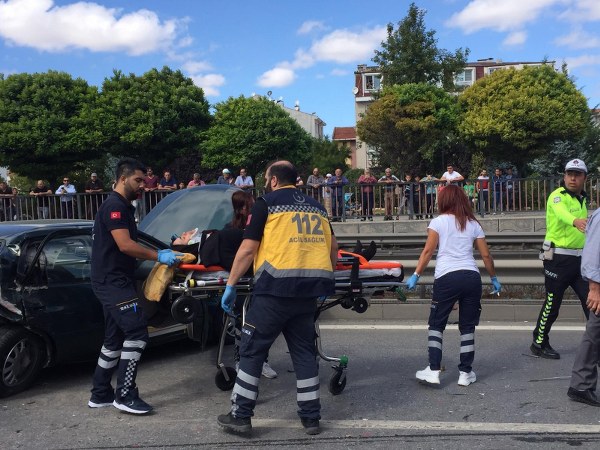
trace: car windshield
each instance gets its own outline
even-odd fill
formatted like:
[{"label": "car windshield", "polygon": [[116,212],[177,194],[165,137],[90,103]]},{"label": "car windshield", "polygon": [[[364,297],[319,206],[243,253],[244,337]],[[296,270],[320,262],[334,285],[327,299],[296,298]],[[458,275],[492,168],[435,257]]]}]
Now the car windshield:
[{"label": "car windshield", "polygon": [[213,229],[222,229],[232,218],[232,212],[231,195],[238,189],[223,185],[207,185],[178,191],[168,195],[143,219],[139,226],[139,230],[165,243],[170,245],[172,235],[196,228],[200,230]]}]

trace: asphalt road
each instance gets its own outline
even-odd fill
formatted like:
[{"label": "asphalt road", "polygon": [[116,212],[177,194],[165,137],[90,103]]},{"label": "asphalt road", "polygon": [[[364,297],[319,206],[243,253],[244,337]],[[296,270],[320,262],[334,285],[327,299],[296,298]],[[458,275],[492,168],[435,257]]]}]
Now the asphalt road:
[{"label": "asphalt road", "polygon": [[216,416],[229,410],[229,393],[218,390],[214,384],[216,348],[201,353],[192,342],[168,344],[145,352],[138,378],[141,396],[156,408],[150,416],[131,416],[112,408],[88,409],[87,402],[94,363],[47,369],[38,384],[25,393],[0,401],[1,448],[48,449],[194,448],[316,448],[437,448],[564,448],[572,446],[597,449],[600,445],[600,409],[570,401],[566,395],[572,363],[584,327],[558,322],[552,333],[552,344],[563,356],[558,362],[530,356],[531,324],[482,324],[476,333],[476,356],[474,367],[479,381],[468,387],[457,386],[459,337],[455,326],[445,333],[444,371],[439,389],[421,385],[414,380],[415,371],[427,365],[427,333],[423,323],[356,322],[357,328],[343,321],[322,324],[324,350],[335,356],[344,353],[350,356],[347,386],[342,395],[332,396],[326,389],[332,372],[329,363],[321,362],[322,433],[315,437],[304,435],[296,414],[295,380],[285,342],[279,339],[270,353],[270,363],[280,374],[275,380],[262,379],[252,438],[224,434],[216,424]]}]

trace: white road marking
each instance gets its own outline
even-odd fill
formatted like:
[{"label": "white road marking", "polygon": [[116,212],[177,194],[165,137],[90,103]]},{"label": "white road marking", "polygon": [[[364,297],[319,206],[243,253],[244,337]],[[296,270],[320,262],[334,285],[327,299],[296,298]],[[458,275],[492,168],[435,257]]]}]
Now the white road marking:
[{"label": "white road marking", "polygon": [[[591,434],[600,433],[600,425],[580,424],[529,423],[459,422],[415,421],[371,420],[320,420],[321,428],[328,429],[384,430],[440,431],[477,432],[496,433],[500,432],[511,433],[541,433],[564,434],[572,433]],[[298,420],[262,419],[252,418],[253,426],[276,428],[289,428],[298,429],[300,425]]]},{"label": "white road marking", "polygon": [[[320,324],[320,329],[327,330],[415,330],[428,330],[428,324],[359,324],[354,323],[346,324],[338,324],[327,323],[325,324]],[[535,324],[495,325],[484,325],[476,326],[476,331],[533,331]],[[585,324],[581,325],[571,325],[553,326],[552,331],[585,331]],[[451,324],[445,328],[450,329],[457,330],[459,325]]]}]

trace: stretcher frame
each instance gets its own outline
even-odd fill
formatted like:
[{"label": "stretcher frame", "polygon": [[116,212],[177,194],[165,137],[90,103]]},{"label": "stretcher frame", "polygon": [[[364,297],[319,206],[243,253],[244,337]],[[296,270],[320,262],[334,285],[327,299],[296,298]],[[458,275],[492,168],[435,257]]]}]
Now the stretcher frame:
[{"label": "stretcher frame", "polygon": [[[360,279],[359,274],[359,258],[347,257],[338,261],[346,270],[350,267],[350,277],[335,281],[335,295],[319,298],[315,315],[315,345],[318,356],[324,361],[334,363],[332,367],[333,371],[328,387],[331,394],[336,395],[342,393],[345,388],[347,379],[346,375],[349,359],[347,355],[343,354],[337,357],[327,355],[323,350],[319,320],[321,313],[338,305],[346,309],[351,309],[359,313],[363,313],[369,308],[369,300],[364,296],[371,296],[375,291],[392,290],[396,289],[400,293],[399,289],[403,284],[403,269],[400,263],[400,276],[383,280],[379,278],[369,279]],[[193,270],[189,270],[183,282],[173,283],[168,286],[169,301],[173,301],[184,296],[202,301],[201,307],[206,308],[203,301],[215,297],[224,290],[227,282],[227,277],[218,277],[212,280],[196,280],[192,278]],[[236,317],[227,314],[220,338],[216,361],[217,373],[214,380],[218,388],[225,391],[233,389],[237,375],[235,368],[225,365],[223,356],[226,339],[232,333],[228,330],[235,330]],[[236,285],[237,294],[244,297],[244,304],[242,310],[243,318],[249,304],[253,288],[253,278],[245,277],[240,279]],[[194,308],[189,302],[187,307]]]}]

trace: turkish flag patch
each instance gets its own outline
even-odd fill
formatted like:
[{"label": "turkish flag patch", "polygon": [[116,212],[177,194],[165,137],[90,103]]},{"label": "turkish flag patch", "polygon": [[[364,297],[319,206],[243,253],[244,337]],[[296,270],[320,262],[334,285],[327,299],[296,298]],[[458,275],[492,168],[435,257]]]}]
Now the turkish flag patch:
[{"label": "turkish flag patch", "polygon": [[110,213],[110,219],[112,220],[121,219],[121,213],[119,211],[115,211]]}]

